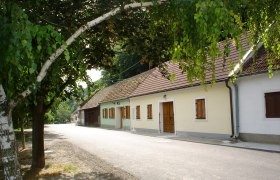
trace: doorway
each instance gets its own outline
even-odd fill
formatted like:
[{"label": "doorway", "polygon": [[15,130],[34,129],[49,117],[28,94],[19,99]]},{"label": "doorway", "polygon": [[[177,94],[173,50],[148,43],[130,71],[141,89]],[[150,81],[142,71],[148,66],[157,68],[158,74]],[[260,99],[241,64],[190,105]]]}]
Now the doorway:
[{"label": "doorway", "polygon": [[163,102],[162,105],[163,122],[163,132],[174,133],[174,115],[173,102]]}]

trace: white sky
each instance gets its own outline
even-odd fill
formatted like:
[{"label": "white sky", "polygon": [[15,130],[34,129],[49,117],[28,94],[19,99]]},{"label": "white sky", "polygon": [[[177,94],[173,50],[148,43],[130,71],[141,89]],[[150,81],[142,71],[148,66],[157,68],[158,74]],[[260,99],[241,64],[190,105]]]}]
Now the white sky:
[{"label": "white sky", "polygon": [[[92,82],[94,82],[100,79],[101,77],[101,72],[100,70],[92,69],[91,70],[87,70],[87,73],[90,78],[91,78]],[[86,82],[79,82],[76,84],[80,85],[84,86],[82,87],[84,88],[88,87],[87,86]]]},{"label": "white sky", "polygon": [[101,71],[100,70],[92,69],[91,70],[87,70],[87,73],[88,75],[92,80],[94,82],[100,79],[101,77]]}]

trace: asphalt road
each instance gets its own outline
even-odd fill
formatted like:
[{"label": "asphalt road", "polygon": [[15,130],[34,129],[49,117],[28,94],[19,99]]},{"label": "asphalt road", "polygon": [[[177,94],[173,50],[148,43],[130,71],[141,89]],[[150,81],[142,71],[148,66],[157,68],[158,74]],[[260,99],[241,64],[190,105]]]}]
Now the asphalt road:
[{"label": "asphalt road", "polygon": [[64,138],[68,141],[91,153],[96,155],[117,167],[121,168],[139,178],[152,180],[161,179],[223,179],[255,179],[280,180],[280,153],[274,153],[251,150],[221,146],[166,139],[158,137],[154,137],[144,136],[122,131],[107,130],[98,128],[92,128],[76,126],[71,123],[66,125],[48,125],[45,130],[54,134],[57,134],[59,138]]}]

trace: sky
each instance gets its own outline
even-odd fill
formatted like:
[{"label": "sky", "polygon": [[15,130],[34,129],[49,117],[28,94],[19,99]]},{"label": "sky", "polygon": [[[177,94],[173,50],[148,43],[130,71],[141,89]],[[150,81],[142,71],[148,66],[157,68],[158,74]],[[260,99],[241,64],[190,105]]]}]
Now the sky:
[{"label": "sky", "polygon": [[87,73],[88,75],[92,80],[94,82],[100,79],[101,77],[101,71],[100,70],[92,69],[91,70],[87,70]]},{"label": "sky", "polygon": [[[92,69],[91,70],[87,70],[87,73],[88,75],[92,80],[94,82],[100,79],[101,77],[101,72],[100,70]],[[84,89],[85,88],[87,87],[87,84],[84,82],[78,82],[78,85],[82,85]]]}]

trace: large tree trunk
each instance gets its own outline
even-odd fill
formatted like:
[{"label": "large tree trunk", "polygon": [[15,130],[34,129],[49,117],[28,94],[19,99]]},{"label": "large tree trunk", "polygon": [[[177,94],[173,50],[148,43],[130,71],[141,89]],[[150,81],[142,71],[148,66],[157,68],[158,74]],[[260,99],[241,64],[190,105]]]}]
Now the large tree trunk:
[{"label": "large tree trunk", "polygon": [[43,168],[45,165],[44,143],[44,116],[46,111],[44,107],[44,99],[43,97],[39,97],[39,98],[37,101],[37,105],[33,108],[32,117],[32,168]]},{"label": "large tree trunk", "polygon": [[[2,84],[0,84],[0,144],[2,159],[5,171],[5,179],[21,179],[20,171],[20,167],[17,158],[17,153],[15,147],[15,137],[12,125],[12,120],[11,111],[17,104],[20,100],[25,98],[31,94],[31,89],[32,85],[16,97],[9,102],[9,106],[11,110],[4,110],[1,107],[5,107],[6,101],[6,96]],[[62,46],[55,51],[44,64],[36,80],[33,84],[39,83],[46,77],[47,71],[55,60],[62,54],[65,49],[73,43],[82,33],[91,28],[113,16],[121,12],[121,10],[131,9],[141,7],[148,7],[156,4],[153,0],[153,2],[148,2],[134,3],[126,5],[122,8],[119,7],[91,21],[90,21],[85,25],[81,27],[66,41],[66,45]],[[37,127],[33,130],[33,138],[38,140],[32,142],[33,146],[33,160],[33,166],[31,167],[36,167],[38,165],[42,166],[45,163],[37,163],[42,160],[36,160],[34,157],[43,158],[43,162],[44,162],[44,151],[43,136],[44,128],[43,117],[40,118],[38,116],[39,120],[38,122],[33,121],[33,128]],[[156,3],[159,4],[165,2],[164,0],[160,0]],[[38,127],[38,132],[34,131]],[[36,146],[42,144],[42,145],[37,147]],[[35,136],[40,135],[37,137]]]},{"label": "large tree trunk", "polygon": [[21,135],[22,145],[22,149],[25,149],[26,148],[25,143],[25,139],[24,126],[24,120],[22,117],[20,123],[21,123],[20,127],[21,125]]},{"label": "large tree trunk", "polygon": [[3,166],[4,175],[6,180],[18,179],[22,179],[20,171],[20,166],[18,161],[16,143],[15,134],[13,129],[12,120],[12,109],[9,108],[6,102],[6,95],[2,85],[0,83],[0,140],[1,158]]}]

